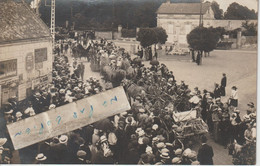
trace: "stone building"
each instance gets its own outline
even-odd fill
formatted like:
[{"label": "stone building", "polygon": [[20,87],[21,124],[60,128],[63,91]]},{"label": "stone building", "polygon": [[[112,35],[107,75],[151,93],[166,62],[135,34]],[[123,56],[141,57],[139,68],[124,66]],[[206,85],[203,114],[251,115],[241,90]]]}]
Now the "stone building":
[{"label": "stone building", "polygon": [[[233,30],[242,26],[242,23],[247,20],[215,20],[213,11],[211,7],[211,2],[199,3],[172,3],[168,1],[162,4],[157,11],[157,26],[165,29],[167,33],[168,37],[167,43],[174,44],[178,47],[188,47],[186,37],[195,27],[199,26],[200,14],[202,14],[203,22],[203,27],[223,27],[228,30]],[[257,23],[257,20],[248,20],[246,21]]]},{"label": "stone building", "polygon": [[0,105],[5,104],[10,97],[16,96],[21,101],[31,94],[34,89],[42,85],[45,85],[51,81],[52,65],[53,58],[52,53],[52,41],[49,29],[38,16],[36,16],[26,4],[21,2],[20,3],[11,1],[0,1],[0,95]]}]

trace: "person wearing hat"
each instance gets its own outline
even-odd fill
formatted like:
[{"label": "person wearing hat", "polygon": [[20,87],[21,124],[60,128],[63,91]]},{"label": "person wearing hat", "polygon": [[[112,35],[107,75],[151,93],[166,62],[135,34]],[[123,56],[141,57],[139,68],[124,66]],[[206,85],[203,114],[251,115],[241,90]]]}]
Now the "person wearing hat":
[{"label": "person wearing hat", "polygon": [[24,112],[24,113],[26,116],[27,117],[34,116],[35,114],[35,112],[32,106],[32,103],[30,102],[29,101],[28,106]]},{"label": "person wearing hat", "polygon": [[252,113],[256,113],[256,109],[254,103],[252,102],[250,102],[246,105],[248,106],[247,110],[248,110]]},{"label": "person wearing hat", "polygon": [[227,78],[225,73],[221,74],[224,76],[222,77],[220,86],[221,96],[225,96],[226,94],[225,90],[227,82]]},{"label": "person wearing hat", "polygon": [[22,120],[22,117],[23,115],[20,111],[16,113],[16,121]]},{"label": "person wearing hat", "polygon": [[205,88],[203,91],[201,103],[201,107],[202,111],[201,109],[201,115],[204,122],[206,122],[207,114],[207,104],[208,106],[207,99],[207,91]]},{"label": "person wearing hat", "polygon": [[220,107],[216,106],[213,111],[212,114],[213,130],[213,135],[215,142],[218,142],[219,140],[219,124],[221,120],[220,118],[222,113],[220,112],[222,111]]},{"label": "person wearing hat", "polygon": [[5,164],[9,162],[4,162],[6,156],[7,157],[9,156],[7,155],[6,154],[5,152],[7,152],[8,155],[9,150],[10,152],[9,148],[4,148],[5,143],[6,145],[7,139],[8,138],[0,138],[0,165],[1,163]]},{"label": "person wearing hat", "polygon": [[143,153],[140,158],[140,159],[137,164],[140,165],[150,165],[149,160],[149,155],[145,153]]},{"label": "person wearing hat", "polygon": [[174,153],[175,157],[181,157],[182,155],[182,149],[179,148],[175,150]]},{"label": "person wearing hat", "polygon": [[171,164],[171,162],[170,158],[169,153],[163,152],[165,153],[161,153],[160,156],[161,160],[159,161],[165,165],[166,164]]},{"label": "person wearing hat", "polygon": [[252,126],[249,124],[247,124],[247,128],[244,133],[244,137],[246,142],[244,143],[248,144],[252,142],[254,138],[253,139],[253,135]]},{"label": "person wearing hat", "polygon": [[207,142],[207,137],[204,135],[202,135],[201,140],[202,144],[198,151],[198,153],[197,158],[201,165],[213,165],[213,159],[212,159],[214,155],[213,148],[205,142]]},{"label": "person wearing hat", "polygon": [[221,91],[219,85],[220,84],[215,83],[215,88],[213,94],[214,92],[214,96],[215,100],[216,98],[220,98],[221,96]]},{"label": "person wearing hat", "polygon": [[171,162],[173,165],[181,165],[182,161],[183,160],[179,157],[174,157]]},{"label": "person wearing hat", "polygon": [[238,93],[236,85],[235,87],[234,85],[231,89],[230,101],[230,105],[235,108],[238,106]]},{"label": "person wearing hat", "polygon": [[230,141],[230,130],[231,128],[230,115],[227,108],[223,108],[222,111],[221,116],[220,120],[221,118],[220,124],[219,122],[220,135],[222,146],[223,144],[226,149],[227,147],[227,146]]},{"label": "person wearing hat", "polygon": [[212,120],[212,116],[213,110],[218,106],[214,104],[211,97],[210,97],[208,101],[207,112],[207,120],[206,121],[209,128],[209,132],[213,132],[213,129],[214,125]]},{"label": "person wearing hat", "polygon": [[7,124],[12,123],[14,122],[15,118],[13,115],[13,111],[14,113],[13,109],[12,109],[7,106],[5,106],[4,111],[4,117]]}]

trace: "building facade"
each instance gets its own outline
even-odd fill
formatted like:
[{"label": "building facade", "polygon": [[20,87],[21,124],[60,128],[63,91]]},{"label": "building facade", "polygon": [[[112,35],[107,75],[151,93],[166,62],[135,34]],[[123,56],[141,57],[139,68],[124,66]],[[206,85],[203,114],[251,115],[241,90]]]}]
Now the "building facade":
[{"label": "building facade", "polygon": [[7,103],[8,99],[11,97],[16,96],[19,101],[22,100],[31,95],[32,91],[44,85],[47,85],[52,79],[52,64],[53,60],[52,49],[52,41],[49,29],[38,16],[37,17],[25,3],[16,3],[12,1],[7,1],[5,2],[0,2],[1,7],[0,12],[0,52],[0,105]]},{"label": "building facade", "polygon": [[[201,3],[171,3],[168,1],[162,4],[157,11],[157,26],[165,29],[168,36],[167,43],[172,44],[178,47],[188,47],[188,45],[186,37],[195,27],[199,26],[200,18],[200,13],[202,14],[203,26],[206,27],[223,27],[228,30],[233,30],[242,26],[242,23],[247,20],[216,20],[214,17],[214,13],[211,7],[211,2]],[[249,20],[247,21],[257,23],[257,20]]]}]

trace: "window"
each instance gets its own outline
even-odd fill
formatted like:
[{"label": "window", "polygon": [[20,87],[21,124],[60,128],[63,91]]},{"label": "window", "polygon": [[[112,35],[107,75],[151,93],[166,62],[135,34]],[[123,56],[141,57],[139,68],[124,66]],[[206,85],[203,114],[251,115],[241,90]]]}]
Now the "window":
[{"label": "window", "polygon": [[47,48],[42,48],[40,49],[35,49],[35,63],[40,63],[44,61],[47,61]]},{"label": "window", "polygon": [[17,59],[12,59],[14,60],[2,61],[0,63],[0,79],[3,78],[11,76],[13,76],[17,75]]},{"label": "window", "polygon": [[168,24],[168,33],[172,34],[173,32],[173,24]]}]

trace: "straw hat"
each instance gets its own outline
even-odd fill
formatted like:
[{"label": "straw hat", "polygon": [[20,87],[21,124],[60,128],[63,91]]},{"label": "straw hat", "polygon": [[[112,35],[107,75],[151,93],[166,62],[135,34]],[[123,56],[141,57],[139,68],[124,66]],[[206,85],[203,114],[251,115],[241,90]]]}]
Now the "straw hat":
[{"label": "straw hat", "polygon": [[163,150],[159,150],[160,153],[169,153],[170,151],[166,148],[161,149]]},{"label": "straw hat", "polygon": [[106,141],[107,141],[106,135],[105,137],[104,135],[100,137],[100,143],[102,143]]},{"label": "straw hat", "polygon": [[47,159],[47,158],[43,153],[39,153],[36,157],[35,159],[38,161],[43,161]]},{"label": "straw hat", "polygon": [[13,109],[8,110],[10,111],[5,111],[5,114],[12,114],[13,113]]},{"label": "straw hat", "polygon": [[68,139],[68,136],[64,135],[61,135],[59,139],[59,142],[63,144],[67,143]]},{"label": "straw hat", "polygon": [[168,153],[163,153],[159,156],[164,159],[169,159],[170,157]]}]

